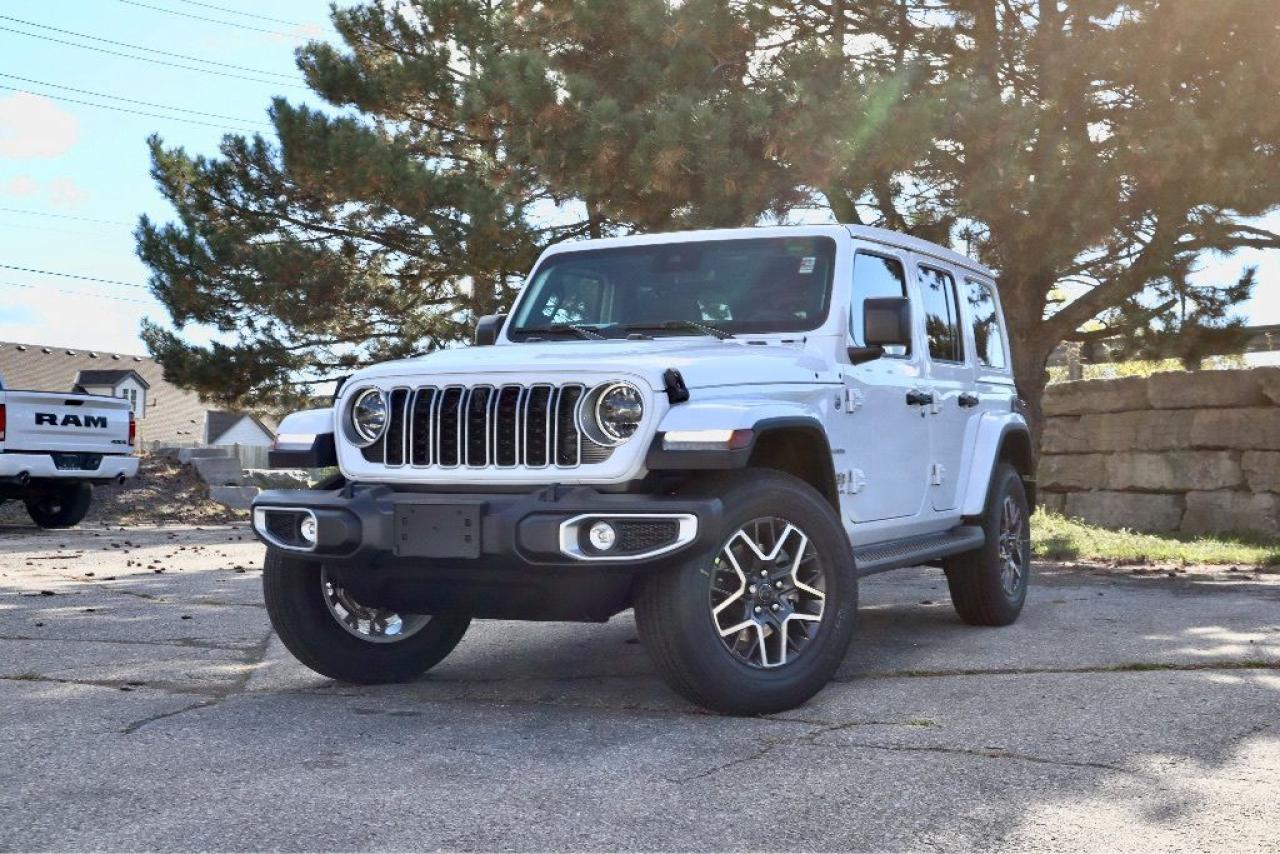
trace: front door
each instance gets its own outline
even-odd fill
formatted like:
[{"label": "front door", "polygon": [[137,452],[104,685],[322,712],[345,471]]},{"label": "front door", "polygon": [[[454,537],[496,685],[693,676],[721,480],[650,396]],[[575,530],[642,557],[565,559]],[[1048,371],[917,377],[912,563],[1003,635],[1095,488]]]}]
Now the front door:
[{"label": "front door", "polygon": [[[834,459],[843,515],[853,524],[921,515],[928,489],[929,421],[922,407],[908,403],[908,393],[923,384],[922,356],[917,345],[861,365],[843,364],[844,397],[832,428]],[[855,257],[849,336],[850,343],[861,346],[863,300],[873,297],[907,297],[904,259],[890,251],[858,251]]]}]

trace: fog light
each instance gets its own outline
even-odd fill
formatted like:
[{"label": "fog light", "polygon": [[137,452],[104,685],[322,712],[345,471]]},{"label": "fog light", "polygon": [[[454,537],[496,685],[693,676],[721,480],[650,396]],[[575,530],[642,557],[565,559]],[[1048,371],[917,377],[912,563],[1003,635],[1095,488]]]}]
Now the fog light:
[{"label": "fog light", "polygon": [[311,545],[315,545],[317,541],[318,527],[317,520],[312,516],[308,515],[301,522],[299,528],[299,532],[303,540]]},{"label": "fog light", "polygon": [[613,547],[616,541],[616,531],[608,522],[600,521],[593,524],[588,531],[588,540],[593,547],[600,551],[607,551]]}]

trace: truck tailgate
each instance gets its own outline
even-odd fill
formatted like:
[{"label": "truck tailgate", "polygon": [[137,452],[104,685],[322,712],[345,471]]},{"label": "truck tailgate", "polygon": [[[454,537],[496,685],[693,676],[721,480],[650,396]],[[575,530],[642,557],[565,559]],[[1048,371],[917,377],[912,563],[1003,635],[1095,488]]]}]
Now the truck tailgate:
[{"label": "truck tailgate", "polygon": [[4,405],[6,413],[6,426],[3,449],[7,451],[46,452],[85,452],[109,454],[130,454],[129,437],[130,405],[128,401],[111,397],[51,392],[0,390],[0,404]]}]

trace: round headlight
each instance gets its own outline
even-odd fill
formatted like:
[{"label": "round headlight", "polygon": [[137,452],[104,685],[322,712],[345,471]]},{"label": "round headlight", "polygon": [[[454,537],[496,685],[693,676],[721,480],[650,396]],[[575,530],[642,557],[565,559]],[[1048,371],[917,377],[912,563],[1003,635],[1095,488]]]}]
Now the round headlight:
[{"label": "round headlight", "polygon": [[608,443],[616,445],[626,441],[634,435],[642,419],[644,412],[643,398],[639,390],[631,384],[619,382],[607,386],[596,395],[594,412],[596,424]]},{"label": "round headlight", "polygon": [[351,408],[351,425],[354,436],[358,443],[364,446],[371,445],[379,439],[386,427],[388,410],[385,396],[380,390],[371,388],[358,393],[353,400]]}]

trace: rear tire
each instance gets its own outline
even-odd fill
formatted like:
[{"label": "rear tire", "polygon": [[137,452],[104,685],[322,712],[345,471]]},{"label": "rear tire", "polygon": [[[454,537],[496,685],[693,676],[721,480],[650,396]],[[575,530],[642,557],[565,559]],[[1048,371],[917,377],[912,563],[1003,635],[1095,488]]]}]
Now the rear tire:
[{"label": "rear tire", "polygon": [[[302,663],[321,675],[340,681],[359,684],[376,684],[412,681],[445,658],[462,639],[471,618],[395,614],[361,606],[327,580],[319,563],[284,555],[269,548],[264,564],[263,581],[264,596],[271,623],[287,649]],[[373,622],[357,619],[361,612],[376,614]],[[339,612],[349,614],[345,625],[340,621]]]},{"label": "rear tire", "polygon": [[725,478],[717,487],[725,510],[713,538],[715,546],[670,568],[645,577],[636,592],[635,613],[639,635],[658,670],[674,690],[692,702],[723,714],[750,715],[780,712],[803,704],[826,685],[845,658],[854,627],[857,605],[857,580],[850,543],[839,519],[827,501],[807,483],[781,472],[754,469]]},{"label": "rear tire", "polygon": [[1031,570],[1029,521],[1030,512],[1021,476],[1011,465],[1001,462],[994,471],[985,509],[980,521],[987,537],[982,548],[946,559],[944,566],[953,605],[963,622],[979,626],[1002,626],[1011,624],[1017,619],[1025,602]]},{"label": "rear tire", "polygon": [[24,501],[29,515],[36,525],[45,529],[59,529],[72,527],[84,519],[90,507],[92,498],[92,487],[89,483],[58,484]]}]

